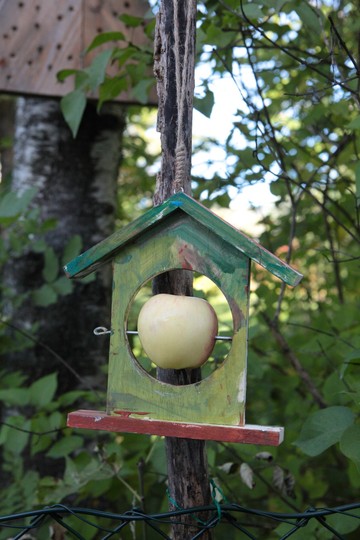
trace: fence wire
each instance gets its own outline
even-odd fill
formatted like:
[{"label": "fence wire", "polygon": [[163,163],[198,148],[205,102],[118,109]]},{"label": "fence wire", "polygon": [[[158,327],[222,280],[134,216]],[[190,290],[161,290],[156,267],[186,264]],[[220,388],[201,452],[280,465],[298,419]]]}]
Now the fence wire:
[{"label": "fence wire", "polygon": [[[36,510],[23,512],[0,517],[0,525],[3,531],[8,529],[10,540],[32,539],[34,534],[46,525],[51,528],[55,523],[68,533],[67,538],[74,538],[82,540],[88,540],[89,536],[102,540],[121,538],[119,534],[127,529],[131,529],[129,538],[135,538],[133,525],[141,523],[144,531],[138,537],[147,538],[144,528],[151,530],[153,537],[171,540],[170,533],[171,524],[180,523],[185,526],[181,519],[185,515],[191,515],[194,519],[194,523],[186,525],[199,528],[192,540],[200,538],[210,529],[216,529],[220,536],[222,526],[227,524],[236,529],[240,533],[235,538],[257,540],[257,536],[249,530],[261,526],[260,519],[267,523],[270,531],[280,524],[287,524],[288,529],[282,536],[278,536],[279,540],[285,540],[292,537],[296,540],[297,534],[315,520],[317,524],[329,532],[328,538],[345,540],[349,537],[334,528],[329,522],[329,518],[336,515],[355,520],[350,527],[344,529],[348,532],[355,531],[360,525],[360,506],[360,502],[331,508],[310,508],[301,513],[289,513],[271,512],[246,508],[237,504],[218,504],[173,511],[164,513],[148,514],[137,508],[133,508],[121,514],[80,507],[72,507],[59,504]],[[86,537],[78,531],[86,525],[88,532]],[[199,520],[205,514],[210,516],[206,522]]]}]

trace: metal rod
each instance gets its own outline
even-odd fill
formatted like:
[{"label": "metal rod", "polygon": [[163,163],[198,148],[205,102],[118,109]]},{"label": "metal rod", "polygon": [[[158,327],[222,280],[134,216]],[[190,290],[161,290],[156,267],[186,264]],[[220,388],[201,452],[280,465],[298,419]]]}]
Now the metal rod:
[{"label": "metal rod", "polygon": [[[111,334],[113,330],[109,330],[105,327],[96,327],[93,332],[94,334],[98,336],[98,335]],[[215,340],[224,341],[232,341],[232,337],[230,336],[223,336],[217,335],[216,337],[215,335]],[[130,330],[128,330],[125,332],[129,335],[138,335],[138,331]]]},{"label": "metal rod", "polygon": [[[215,340],[232,341],[232,337],[230,336],[223,336],[217,335],[216,337],[215,335]],[[132,335],[138,335],[138,331],[131,330],[127,330],[126,333]]]},{"label": "metal rod", "polygon": [[215,340],[228,341],[232,341],[232,336],[223,336],[217,335],[216,337],[215,335]]}]

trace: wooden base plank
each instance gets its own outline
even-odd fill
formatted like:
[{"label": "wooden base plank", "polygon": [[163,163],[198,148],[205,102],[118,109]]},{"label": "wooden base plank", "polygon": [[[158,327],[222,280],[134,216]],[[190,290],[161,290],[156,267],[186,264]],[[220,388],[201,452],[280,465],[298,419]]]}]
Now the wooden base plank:
[{"label": "wooden base plank", "polygon": [[125,411],[110,415],[102,411],[84,410],[69,413],[67,423],[68,427],[109,431],[114,432],[126,432],[144,434],[151,434],[163,436],[205,440],[210,440],[250,444],[277,446],[283,441],[284,427],[276,427],[252,425],[237,426],[227,425],[184,423],[131,417],[131,413]]}]

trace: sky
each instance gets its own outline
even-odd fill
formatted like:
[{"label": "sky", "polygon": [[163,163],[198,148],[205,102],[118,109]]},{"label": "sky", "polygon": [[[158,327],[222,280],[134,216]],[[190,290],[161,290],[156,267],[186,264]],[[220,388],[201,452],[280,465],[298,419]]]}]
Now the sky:
[{"label": "sky", "polygon": [[[241,96],[235,83],[229,76],[209,82],[209,86],[213,93],[215,102],[210,119],[206,117],[194,108],[193,115],[193,139],[204,137],[211,137],[223,144],[231,130],[237,110],[242,109]],[[236,188],[230,189],[229,194],[232,199],[229,210],[220,210],[221,216],[236,227],[253,234],[260,232],[260,228],[256,224],[258,217],[251,207],[255,206],[259,208],[259,214],[267,214],[272,207],[276,199],[270,191],[269,183],[264,183],[243,187],[240,194]],[[205,176],[209,173],[206,163],[206,155],[193,155],[192,161],[194,173]],[[211,158],[217,161],[216,165],[217,171],[221,170],[221,163],[226,157],[224,151],[221,147],[214,147],[211,151]],[[201,84],[201,79],[207,76],[210,69],[207,65],[196,68],[195,95],[197,86]],[[242,146],[241,134],[237,140],[238,146]],[[222,171],[226,172],[225,164]]]}]

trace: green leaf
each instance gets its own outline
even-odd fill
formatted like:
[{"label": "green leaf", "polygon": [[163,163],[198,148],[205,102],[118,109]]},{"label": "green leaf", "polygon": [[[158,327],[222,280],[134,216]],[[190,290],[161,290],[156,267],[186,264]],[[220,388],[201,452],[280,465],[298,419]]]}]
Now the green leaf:
[{"label": "green leaf", "polygon": [[283,197],[286,190],[286,186],[284,182],[281,180],[275,180],[277,181],[272,181],[270,184],[270,190],[272,194],[278,197]]},{"label": "green leaf", "polygon": [[299,16],[304,26],[311,32],[316,32],[318,35],[321,31],[321,27],[319,22],[318,15],[317,11],[310,6],[307,2],[301,2],[295,9]]},{"label": "green leaf", "polygon": [[61,276],[61,277],[56,280],[56,281],[52,283],[52,287],[57,294],[60,295],[65,295],[70,294],[73,290],[73,282],[65,276]]},{"label": "green leaf", "polygon": [[30,188],[20,195],[15,192],[9,192],[1,197],[0,202],[0,219],[5,218],[14,218],[23,212],[27,208],[31,201],[35,196],[37,192],[37,188]]},{"label": "green leaf", "polygon": [[339,534],[348,534],[356,530],[360,527],[360,508],[354,508],[347,514],[334,514],[326,517],[326,523],[332,527]]},{"label": "green leaf", "polygon": [[340,371],[340,377],[342,380],[344,376],[347,369],[349,365],[360,365],[360,349],[356,349],[350,353],[345,356],[343,364]]},{"label": "green leaf", "polygon": [[203,43],[214,45],[217,47],[225,47],[229,45],[236,37],[236,33],[232,32],[224,32],[221,27],[220,27],[215,23],[209,25],[206,32],[203,37]]},{"label": "green leaf", "polygon": [[43,452],[49,448],[54,442],[57,437],[57,432],[49,433],[53,430],[57,430],[65,426],[64,417],[58,411],[54,411],[50,416],[42,414],[33,416],[31,424],[31,431],[38,434],[32,435],[31,442],[31,454],[34,455],[39,452]]},{"label": "green leaf", "polygon": [[51,449],[47,452],[47,456],[55,459],[62,458],[67,456],[74,451],[82,447],[84,443],[84,441],[82,437],[75,435],[70,436],[62,438],[53,445]]},{"label": "green leaf", "polygon": [[42,307],[46,307],[56,302],[57,298],[57,294],[53,287],[49,284],[45,284],[33,292],[32,296],[35,304]]},{"label": "green leaf", "polygon": [[43,253],[46,251],[47,245],[44,239],[42,238],[38,239],[36,239],[32,244],[32,250],[37,253]]},{"label": "green leaf", "polygon": [[84,70],[88,77],[87,83],[90,89],[93,91],[97,90],[100,85],[104,82],[107,67],[113,52],[111,48],[98,54],[94,59],[89,67]]},{"label": "green leaf", "polygon": [[103,103],[106,101],[114,100],[117,97],[124,91],[126,90],[128,86],[126,78],[123,76],[118,76],[120,77],[107,78],[99,88],[99,103],[97,109],[100,110]]},{"label": "green leaf", "polygon": [[57,373],[52,373],[41,378],[34,382],[29,389],[30,397],[31,404],[39,408],[45,407],[47,405],[53,400],[57,387]]},{"label": "green leaf", "polygon": [[340,442],[340,449],[343,454],[350,459],[355,463],[359,472],[360,472],[360,451],[359,453],[360,445],[360,425],[356,424],[357,425],[352,425],[345,430],[341,437]]},{"label": "green leaf", "polygon": [[22,453],[28,442],[30,434],[26,431],[29,431],[31,427],[30,425],[30,421],[19,415],[11,417],[7,420],[7,425],[3,425],[0,431],[0,445],[3,445],[5,449],[13,454],[18,455]]},{"label": "green leaf", "polygon": [[111,32],[105,32],[100,34],[96,36],[86,50],[86,52],[89,52],[95,48],[100,46],[106,43],[116,41],[124,41],[125,37],[123,33],[118,31],[113,31]]},{"label": "green leaf", "polygon": [[83,244],[82,239],[80,235],[76,234],[70,238],[66,245],[65,245],[62,257],[62,265],[64,266],[71,260],[79,255],[81,251]]},{"label": "green leaf", "polygon": [[52,247],[47,247],[44,254],[44,267],[42,273],[44,279],[48,284],[55,280],[58,274],[59,270],[59,263],[54,250]]},{"label": "green leaf", "polygon": [[241,7],[246,17],[255,19],[260,18],[264,15],[263,14],[261,7],[258,5],[248,3],[250,4],[245,4]]},{"label": "green leaf", "polygon": [[84,397],[84,391],[78,390],[73,390],[75,391],[70,391],[58,397],[59,401],[63,407],[68,407],[69,405],[73,405],[77,400]]},{"label": "green leaf", "polygon": [[83,278],[81,278],[81,283],[86,284],[91,283],[96,280],[96,273],[94,272],[88,275]]},{"label": "green leaf", "polygon": [[[294,540],[307,540],[312,539],[319,538],[317,533],[323,529],[322,525],[316,520],[312,518],[305,526],[300,526],[293,535]],[[296,523],[292,524],[287,523],[283,523],[277,527],[273,532],[280,538],[286,538],[286,536],[289,532],[294,530],[296,526]]]},{"label": "green leaf", "polygon": [[60,102],[61,110],[64,117],[71,131],[74,138],[76,137],[83,115],[86,105],[86,98],[85,94],[81,89],[77,89],[63,97]]},{"label": "green leaf", "polygon": [[13,406],[23,406],[29,404],[29,392],[27,388],[8,388],[0,390],[0,401],[2,401],[8,405]]},{"label": "green leaf", "polygon": [[128,46],[127,48],[114,50],[113,55],[113,59],[117,61],[120,66],[123,66],[129,59],[134,57],[137,51],[136,50],[133,46]]},{"label": "green leaf", "polygon": [[123,22],[127,27],[131,27],[136,28],[134,27],[139,27],[143,21],[143,18],[141,17],[132,16],[127,14],[121,14],[123,15],[119,16],[119,20]]},{"label": "green leaf", "polygon": [[77,74],[77,70],[75,69],[63,69],[65,70],[60,70],[56,75],[58,81],[60,82],[64,82],[67,77]]},{"label": "green leaf", "polygon": [[214,95],[212,91],[208,90],[207,89],[205,96],[202,98],[194,98],[194,108],[203,114],[208,118],[210,118],[214,104]]},{"label": "green leaf", "polygon": [[346,127],[350,129],[360,129],[360,116],[358,116],[350,122]]},{"label": "green leaf", "polygon": [[308,455],[315,456],[320,454],[331,446],[339,442],[344,432],[349,426],[353,424],[355,415],[349,408],[341,406],[334,406],[317,411],[308,417],[303,426],[299,438],[293,443],[299,448]]},{"label": "green leaf", "polygon": [[153,83],[153,80],[144,78],[144,79],[138,82],[131,90],[131,92],[136,99],[142,104],[146,104],[148,101],[148,92]]},{"label": "green leaf", "polygon": [[85,93],[91,89],[89,82],[90,77],[88,73],[84,70],[77,70],[75,76],[75,81],[74,85],[76,90],[80,90],[84,92]]}]

